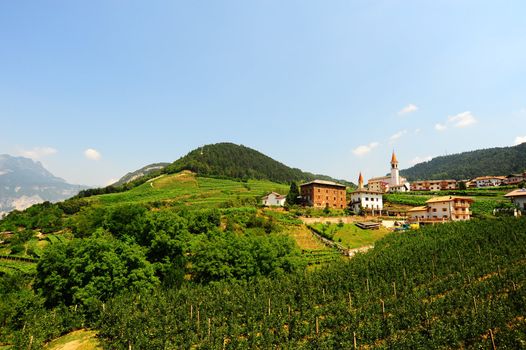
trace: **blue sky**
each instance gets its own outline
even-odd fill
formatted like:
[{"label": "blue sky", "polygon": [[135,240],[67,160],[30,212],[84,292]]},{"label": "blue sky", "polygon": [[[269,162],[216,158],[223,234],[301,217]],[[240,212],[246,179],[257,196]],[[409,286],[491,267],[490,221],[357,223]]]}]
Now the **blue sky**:
[{"label": "blue sky", "polygon": [[310,171],[355,181],[360,170],[366,178],[388,173],[391,150],[395,149],[402,169],[433,156],[497,146],[510,146],[526,139],[526,3],[522,1],[248,1],[94,1],[19,1],[0,1],[0,153],[30,156],[41,161],[51,172],[73,183],[101,185],[152,162],[172,161],[203,144],[228,141],[252,147],[288,165]]}]

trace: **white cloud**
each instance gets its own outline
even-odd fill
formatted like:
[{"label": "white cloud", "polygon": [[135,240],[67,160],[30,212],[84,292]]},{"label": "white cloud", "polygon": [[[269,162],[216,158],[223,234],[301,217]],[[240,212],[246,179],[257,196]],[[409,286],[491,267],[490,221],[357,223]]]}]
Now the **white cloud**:
[{"label": "white cloud", "polygon": [[452,123],[454,127],[458,128],[462,128],[467,127],[476,123],[477,123],[477,121],[470,111],[466,111],[458,114],[454,116],[449,116],[448,119],[448,123]]},{"label": "white cloud", "polygon": [[415,134],[419,134],[421,131],[421,129],[419,128],[415,129],[414,132]]},{"label": "white cloud", "polygon": [[466,111],[453,116],[448,116],[446,123],[439,123],[435,124],[435,129],[438,131],[444,131],[450,126],[457,128],[464,128],[472,125],[478,122],[478,121],[470,111]]},{"label": "white cloud", "polygon": [[403,108],[398,112],[398,115],[403,115],[408,114],[414,112],[418,110],[418,108],[417,106],[413,104],[409,104]]},{"label": "white cloud", "polygon": [[417,156],[411,160],[411,164],[413,165],[424,162],[431,160],[434,157],[430,156]]},{"label": "white cloud", "polygon": [[370,152],[380,144],[377,142],[373,142],[367,145],[361,145],[352,150],[353,154],[360,157]]},{"label": "white cloud", "polygon": [[33,159],[35,160],[43,157],[52,155],[58,152],[57,151],[57,150],[51,147],[35,147],[29,150],[20,150],[19,153],[21,156]]},{"label": "white cloud", "polygon": [[402,130],[392,135],[389,139],[391,143],[395,142],[397,140],[403,136],[403,135],[407,133],[407,130]]},{"label": "white cloud", "polygon": [[435,130],[439,131],[443,131],[447,129],[447,126],[444,124],[437,123],[436,125],[435,123]]},{"label": "white cloud", "polygon": [[526,142],[526,136],[517,136],[515,139],[515,145],[518,145],[523,143]]},{"label": "white cloud", "polygon": [[90,148],[89,148],[84,151],[84,154],[87,159],[98,161],[101,157],[101,155],[97,150]]}]

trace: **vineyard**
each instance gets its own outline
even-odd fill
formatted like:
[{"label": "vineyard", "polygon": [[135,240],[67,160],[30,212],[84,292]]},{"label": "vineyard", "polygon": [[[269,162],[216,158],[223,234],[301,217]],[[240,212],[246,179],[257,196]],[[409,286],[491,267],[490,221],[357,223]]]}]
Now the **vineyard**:
[{"label": "vineyard", "polygon": [[[123,294],[101,306],[96,328],[104,346],[109,349],[230,349],[271,348],[340,349],[479,348],[517,349],[526,347],[526,219],[496,219],[432,226],[413,232],[389,235],[375,244],[375,248],[366,254],[359,254],[347,263],[340,261],[326,268],[309,273],[286,274],[275,278],[263,278],[234,282],[218,282],[208,285],[186,284],[177,289],[160,289],[148,294]],[[30,336],[52,318],[44,315],[30,321],[21,333],[17,346],[27,349]]]}]

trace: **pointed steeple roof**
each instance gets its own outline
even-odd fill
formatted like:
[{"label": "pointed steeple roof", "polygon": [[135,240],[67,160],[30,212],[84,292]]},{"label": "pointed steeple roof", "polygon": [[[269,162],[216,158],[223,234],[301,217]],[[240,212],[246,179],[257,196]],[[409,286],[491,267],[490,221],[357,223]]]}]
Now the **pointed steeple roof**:
[{"label": "pointed steeple roof", "polygon": [[398,163],[398,161],[395,154],[394,150],[393,150],[391,162],[391,164]]},{"label": "pointed steeple roof", "polygon": [[361,172],[360,171],[358,182],[358,187],[359,189],[363,189],[363,181],[364,183],[363,177]]}]

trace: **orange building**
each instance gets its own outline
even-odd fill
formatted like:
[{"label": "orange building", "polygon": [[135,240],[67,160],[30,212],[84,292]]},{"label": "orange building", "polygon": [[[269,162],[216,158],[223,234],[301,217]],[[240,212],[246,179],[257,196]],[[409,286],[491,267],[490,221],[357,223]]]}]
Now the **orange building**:
[{"label": "orange building", "polygon": [[328,208],[342,209],[346,207],[346,186],[344,185],[329,181],[319,180],[315,180],[310,182],[300,185],[300,193],[306,205],[321,208],[330,207]]}]

